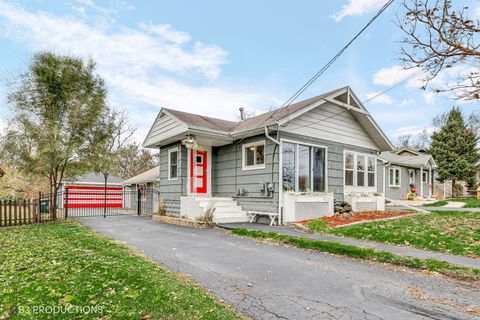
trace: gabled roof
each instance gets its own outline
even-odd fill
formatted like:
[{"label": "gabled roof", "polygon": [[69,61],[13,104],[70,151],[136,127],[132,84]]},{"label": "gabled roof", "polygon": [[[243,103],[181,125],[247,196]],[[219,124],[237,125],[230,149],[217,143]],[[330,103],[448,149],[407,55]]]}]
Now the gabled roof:
[{"label": "gabled roof", "polygon": [[[162,108],[158,116],[167,115],[174,119],[179,125],[179,131],[185,132],[198,130],[207,131],[215,134],[219,137],[222,135],[231,139],[237,139],[241,133],[263,128],[263,127],[278,124],[283,124],[318,106],[323,103],[328,101],[341,106],[354,113],[357,120],[365,129],[381,150],[392,150],[393,146],[384,133],[355,95],[351,89],[347,86],[333,90],[317,96],[292,104],[287,107],[281,108],[237,122],[190,113],[167,108]],[[156,145],[158,138],[154,138],[153,127],[155,126],[155,122],[147,136],[144,143],[148,147],[152,147]]]},{"label": "gabled roof", "polygon": [[141,183],[156,182],[159,180],[160,170],[160,166],[157,166],[153,168],[137,175],[126,180],[121,183],[124,185],[139,184]]},{"label": "gabled roof", "polygon": [[296,112],[314,103],[332,95],[343,90],[348,87],[343,87],[325,93],[290,105],[286,108],[278,109],[256,116],[247,119],[238,123],[239,124],[235,127],[235,131],[239,131],[249,129],[256,128],[259,126],[269,125],[275,123]]},{"label": "gabled roof", "polygon": [[381,153],[380,158],[381,158],[393,164],[400,165],[408,167],[417,168],[428,166],[429,161],[431,166],[433,169],[437,166],[432,156],[428,154],[421,154],[408,156],[404,155],[400,155],[393,152],[386,151]]},{"label": "gabled roof", "polygon": [[237,122],[230,121],[221,119],[204,116],[185,112],[167,108],[162,109],[167,112],[188,126],[202,127],[214,130],[219,130],[227,132],[233,131],[238,124]]}]

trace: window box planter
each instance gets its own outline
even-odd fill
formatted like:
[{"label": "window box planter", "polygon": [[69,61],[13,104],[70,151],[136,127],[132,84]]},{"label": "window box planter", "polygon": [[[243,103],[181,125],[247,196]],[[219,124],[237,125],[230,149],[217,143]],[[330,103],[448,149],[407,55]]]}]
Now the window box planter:
[{"label": "window box planter", "polygon": [[284,222],[294,222],[318,218],[322,216],[332,216],[334,212],[334,198],[333,193],[313,193],[291,192],[283,192],[283,208]]},{"label": "window box planter", "polygon": [[353,212],[372,211],[381,211],[385,210],[385,198],[383,194],[377,193],[350,193],[345,195],[345,201],[351,204]]}]

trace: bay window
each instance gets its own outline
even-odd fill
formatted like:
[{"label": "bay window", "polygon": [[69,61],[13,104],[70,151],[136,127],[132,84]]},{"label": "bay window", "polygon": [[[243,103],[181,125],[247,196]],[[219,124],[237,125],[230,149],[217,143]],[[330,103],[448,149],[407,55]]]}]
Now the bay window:
[{"label": "bay window", "polygon": [[282,142],[282,169],[283,191],[313,192],[324,192],[326,189],[326,148],[303,144],[287,142]]},{"label": "bay window", "polygon": [[376,185],[376,157],[372,155],[364,154],[348,151],[346,151],[344,155],[344,172],[345,186],[349,187],[368,188],[374,188]]}]

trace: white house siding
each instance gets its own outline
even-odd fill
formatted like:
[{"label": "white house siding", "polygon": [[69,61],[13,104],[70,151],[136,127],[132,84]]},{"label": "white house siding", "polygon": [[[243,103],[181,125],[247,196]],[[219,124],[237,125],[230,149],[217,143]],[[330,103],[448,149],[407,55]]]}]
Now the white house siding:
[{"label": "white house siding", "polygon": [[181,133],[186,131],[186,128],[171,117],[166,114],[162,114],[161,116],[157,117],[144,143],[145,146],[152,146],[159,142],[163,140]]},{"label": "white house siding", "polygon": [[[238,191],[244,190],[248,193],[244,196],[238,196],[238,204],[245,210],[252,210],[268,212],[278,212],[278,164],[279,146],[275,147],[275,143],[268,139],[263,135],[246,139],[235,145],[233,144],[225,146],[212,148],[212,195],[220,197],[236,197]],[[257,141],[265,141],[266,146],[265,153],[265,169],[242,170],[242,145]],[[260,191],[264,183],[273,183],[274,189],[273,196],[268,196]],[[235,185],[235,172],[237,176]]]},{"label": "white house siding", "polygon": [[[164,201],[166,211],[170,214],[180,214],[180,198],[182,195],[186,195],[187,175],[187,149],[179,142],[160,148],[160,184],[159,188],[160,192],[160,196]],[[178,148],[179,152],[179,172],[177,180],[168,180],[168,150],[174,148]]]},{"label": "white house siding", "polygon": [[378,150],[379,148],[354,117],[351,112],[343,107],[328,102],[290,121],[285,127],[281,127],[281,132],[290,132],[311,137],[322,137],[322,139],[338,143],[347,144],[369,149]]}]

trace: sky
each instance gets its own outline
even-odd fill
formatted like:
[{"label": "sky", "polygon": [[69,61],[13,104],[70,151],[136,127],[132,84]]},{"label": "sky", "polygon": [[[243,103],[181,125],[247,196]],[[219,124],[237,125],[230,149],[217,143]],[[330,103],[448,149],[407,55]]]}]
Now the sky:
[{"label": "sky", "polygon": [[[349,41],[387,0],[351,0],[329,1],[302,0],[226,1],[217,0],[191,1],[107,1],[85,0],[47,1],[0,1],[0,129],[4,129],[12,112],[6,101],[8,79],[26,71],[29,61],[35,52],[42,50],[94,59],[97,64],[97,71],[107,82],[109,103],[116,108],[126,110],[133,125],[138,127],[133,139],[142,143],[161,106],[237,121],[239,106],[258,115],[272,108],[280,106]],[[432,130],[431,119],[457,105],[466,113],[479,109],[478,103],[455,101],[447,96],[421,90],[420,72],[401,68],[400,55],[402,33],[396,24],[397,17],[403,13],[399,1],[395,1],[367,30],[297,101],[349,84],[362,102],[400,82],[395,88],[364,104],[393,143],[400,135],[420,133],[424,128]],[[466,69],[454,67],[435,81],[438,85]],[[470,10],[475,18],[480,17],[480,2],[470,1]]]}]

